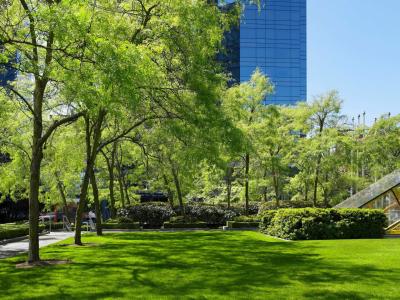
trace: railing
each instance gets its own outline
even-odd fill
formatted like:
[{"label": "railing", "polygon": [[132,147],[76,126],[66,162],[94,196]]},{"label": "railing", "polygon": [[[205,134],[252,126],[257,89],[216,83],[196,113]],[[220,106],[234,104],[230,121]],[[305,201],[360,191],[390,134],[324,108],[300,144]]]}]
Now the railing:
[{"label": "railing", "polygon": [[68,218],[66,217],[68,216],[63,215],[63,230],[71,232],[72,230],[72,226]]}]

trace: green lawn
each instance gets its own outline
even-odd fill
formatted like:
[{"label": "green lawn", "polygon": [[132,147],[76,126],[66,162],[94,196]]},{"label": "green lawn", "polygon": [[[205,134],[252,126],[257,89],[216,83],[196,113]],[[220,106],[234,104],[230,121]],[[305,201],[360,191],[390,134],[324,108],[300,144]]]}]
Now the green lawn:
[{"label": "green lawn", "polygon": [[72,264],[29,269],[16,269],[14,264],[25,256],[0,261],[0,298],[13,299],[215,299],[400,299],[400,239],[285,242],[267,237],[257,232],[236,232],[200,231],[198,232],[155,232],[108,234],[101,238],[93,236],[84,236],[84,242],[97,244],[83,247],[74,247],[59,245],[50,246],[42,250],[42,259],[72,259]]}]

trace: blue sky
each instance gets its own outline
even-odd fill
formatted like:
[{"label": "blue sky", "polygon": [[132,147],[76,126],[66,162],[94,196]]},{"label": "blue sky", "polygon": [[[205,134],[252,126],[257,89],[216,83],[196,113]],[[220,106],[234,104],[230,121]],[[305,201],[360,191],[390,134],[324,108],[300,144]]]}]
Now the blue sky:
[{"label": "blue sky", "polygon": [[352,117],[366,111],[368,124],[373,122],[374,118],[388,112],[395,114],[400,113],[400,0],[308,0],[308,99],[332,89],[338,90],[344,102],[344,112]]}]

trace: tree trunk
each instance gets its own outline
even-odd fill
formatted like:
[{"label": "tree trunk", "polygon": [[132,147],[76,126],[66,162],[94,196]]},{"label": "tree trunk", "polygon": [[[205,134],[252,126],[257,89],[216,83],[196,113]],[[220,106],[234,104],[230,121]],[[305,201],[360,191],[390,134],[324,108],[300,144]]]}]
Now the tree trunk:
[{"label": "tree trunk", "polygon": [[227,198],[227,207],[230,208],[231,206],[231,200],[232,182],[233,168],[229,166],[227,169],[226,176],[226,180]]},{"label": "tree trunk", "polygon": [[231,197],[232,183],[230,179],[227,182],[227,204],[228,210],[231,206]]},{"label": "tree trunk", "polygon": [[99,194],[94,168],[93,167],[90,171],[90,182],[92,187],[94,203],[95,205],[96,225],[96,232],[98,236],[102,236],[102,219],[100,207]]},{"label": "tree trunk", "polygon": [[59,192],[63,205],[63,213],[67,218],[68,216],[67,200],[66,199],[64,186],[61,180],[57,171],[56,170],[55,175],[54,173],[57,183],[57,188]]},{"label": "tree trunk", "polygon": [[29,205],[29,243],[28,262],[32,263],[40,261],[39,250],[39,196],[40,174],[40,167],[43,156],[42,147],[38,145],[38,141],[37,136],[33,138],[34,143],[32,147],[32,156],[30,170],[30,182]]},{"label": "tree trunk", "polygon": [[116,165],[118,173],[118,180],[121,203],[121,205],[124,209],[125,205],[125,193],[124,186],[122,178],[123,177],[121,164],[120,163],[118,159],[115,161],[117,162]]},{"label": "tree trunk", "polygon": [[308,197],[309,185],[307,180],[305,180],[305,197],[304,197],[306,204],[308,201]]},{"label": "tree trunk", "polygon": [[322,158],[322,157],[320,154],[318,157],[317,164],[315,172],[314,184],[313,197],[313,206],[316,207],[317,205],[317,200],[318,184],[319,180],[320,166]]},{"label": "tree trunk", "polygon": [[249,153],[246,153],[245,160],[245,215],[247,216],[249,212],[249,173],[250,157]]},{"label": "tree trunk", "polygon": [[173,193],[170,187],[169,186],[169,182],[165,174],[163,174],[164,183],[167,190],[168,195],[168,199],[171,209],[175,209],[174,208]]},{"label": "tree trunk", "polygon": [[178,198],[180,209],[183,217],[184,216],[185,218],[185,211],[181,189],[180,183],[177,171],[171,162],[171,168],[175,186]]},{"label": "tree trunk", "polygon": [[125,193],[125,197],[127,205],[130,205],[131,203],[129,193],[128,187],[128,183],[126,181],[124,176],[122,176],[122,178],[123,188]]},{"label": "tree trunk", "polygon": [[101,151],[106,161],[108,171],[109,175],[109,186],[110,210],[111,218],[115,220],[116,214],[115,202],[114,185],[114,174],[115,160],[117,144],[115,141],[112,146],[111,157],[111,158],[108,157],[105,152]]},{"label": "tree trunk", "polygon": [[30,180],[29,203],[29,241],[28,262],[32,263],[40,261],[39,250],[39,194],[40,178],[41,164],[43,157],[43,145],[41,142],[43,132],[42,115],[42,109],[44,94],[46,86],[46,82],[42,82],[37,77],[34,92],[34,110],[33,125],[32,148],[32,152],[30,168]]},{"label": "tree trunk", "polygon": [[273,179],[273,183],[275,195],[276,207],[279,208],[280,206],[280,197],[279,184],[278,175],[276,170],[273,164],[272,171]]},{"label": "tree trunk", "polygon": [[90,176],[90,170],[92,170],[94,166],[99,145],[101,136],[101,130],[102,124],[106,114],[106,111],[101,108],[96,119],[96,123],[94,127],[93,136],[93,143],[91,143],[90,126],[90,120],[88,115],[85,116],[86,142],[87,159],[85,172],[83,180],[81,187],[78,207],[76,215],[75,228],[75,244],[82,245],[81,237],[82,223],[82,219],[85,206],[87,198],[88,188]]}]

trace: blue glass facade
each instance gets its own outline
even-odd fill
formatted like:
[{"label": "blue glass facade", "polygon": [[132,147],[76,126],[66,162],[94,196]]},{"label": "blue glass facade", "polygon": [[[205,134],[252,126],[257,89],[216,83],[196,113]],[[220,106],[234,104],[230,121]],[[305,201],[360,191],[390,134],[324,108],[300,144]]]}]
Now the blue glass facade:
[{"label": "blue glass facade", "polygon": [[[261,0],[261,8],[253,4],[248,4],[246,0],[242,0],[246,3],[239,29],[239,36],[236,40],[239,44],[238,50],[234,50],[231,59],[234,63],[228,67],[236,81],[244,82],[248,80],[253,72],[257,67],[272,80],[275,86],[275,94],[267,97],[266,104],[291,105],[306,100],[307,88],[307,63],[306,0]],[[240,72],[234,70],[239,64]],[[232,47],[228,42],[226,48]],[[233,60],[238,56],[239,62]],[[231,51],[227,54],[232,55]]]},{"label": "blue glass facade", "polygon": [[2,68],[0,65],[0,86],[6,86],[7,82],[8,82],[12,81],[16,79],[16,71],[9,69]]},{"label": "blue glass facade", "polygon": [[[12,81],[16,79],[17,73],[15,70],[16,69],[11,68],[12,62],[13,64],[15,62],[15,58],[14,60],[10,60],[12,61],[8,63],[0,63],[0,86],[6,86],[7,82]],[[1,46],[0,44],[0,51],[2,51]]]}]

